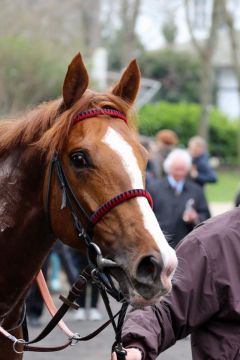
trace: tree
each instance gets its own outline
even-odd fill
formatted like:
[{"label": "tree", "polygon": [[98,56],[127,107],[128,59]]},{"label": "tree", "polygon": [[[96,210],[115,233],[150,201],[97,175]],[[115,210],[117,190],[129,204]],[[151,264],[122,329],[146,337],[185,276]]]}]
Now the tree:
[{"label": "tree", "polygon": [[143,48],[137,36],[136,31],[136,25],[138,17],[140,12],[141,0],[118,0],[117,3],[118,7],[115,15],[119,20],[119,27],[115,29],[114,35],[112,36],[111,41],[109,45],[110,55],[111,56],[110,63],[110,67],[117,69],[124,67],[133,57],[139,56],[138,50],[141,50]]},{"label": "tree", "polygon": [[162,33],[165,39],[166,43],[170,46],[172,46],[175,42],[177,34],[177,27],[175,21],[175,20],[171,14],[168,14],[162,26]]},{"label": "tree", "polygon": [[[230,42],[232,53],[232,61],[233,67],[237,81],[239,103],[239,107],[240,105],[240,68],[239,49],[239,45],[237,39],[237,33],[235,27],[233,16],[227,8],[227,5],[225,0],[219,0],[224,18],[226,24],[228,29]],[[238,122],[238,139],[237,143],[238,151],[238,164],[240,164],[240,115],[239,113]]]},{"label": "tree", "polygon": [[151,78],[155,80],[159,80],[161,84],[161,87],[154,100],[165,100],[171,102],[182,102],[180,101],[200,103],[200,97],[199,84],[201,76],[201,65],[196,56],[190,54],[186,51],[177,51],[172,48],[168,48],[162,50],[143,53],[139,58],[143,76]]},{"label": "tree", "polygon": [[207,140],[208,138],[208,123],[209,107],[212,102],[212,60],[215,48],[216,38],[218,27],[220,22],[221,4],[219,0],[213,0],[211,18],[209,32],[207,38],[202,43],[196,39],[194,32],[193,26],[190,18],[189,5],[189,0],[184,0],[186,16],[186,19],[193,45],[198,55],[201,62],[202,67],[202,71],[200,83],[201,109],[201,113],[198,133]]}]

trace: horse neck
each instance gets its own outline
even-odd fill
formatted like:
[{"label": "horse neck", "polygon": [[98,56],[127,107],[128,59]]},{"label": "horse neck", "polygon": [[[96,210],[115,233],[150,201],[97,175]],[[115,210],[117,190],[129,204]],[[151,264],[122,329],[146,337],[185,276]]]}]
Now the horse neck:
[{"label": "horse neck", "polygon": [[43,205],[42,194],[44,170],[40,156],[31,149],[14,150],[10,155],[0,159],[0,267],[0,316],[12,309],[15,304],[23,297],[35,275],[41,266],[53,243],[53,238],[49,231],[46,221]]}]

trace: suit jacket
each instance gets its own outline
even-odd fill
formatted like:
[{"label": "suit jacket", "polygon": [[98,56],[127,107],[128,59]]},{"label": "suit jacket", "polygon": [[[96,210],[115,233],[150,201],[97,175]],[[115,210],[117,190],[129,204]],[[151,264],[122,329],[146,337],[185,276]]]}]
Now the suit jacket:
[{"label": "suit jacket", "polygon": [[185,210],[186,204],[189,199],[194,199],[194,208],[197,212],[199,216],[199,223],[209,218],[210,214],[207,202],[205,196],[201,187],[189,179],[185,181],[182,192],[178,195],[170,185],[167,178],[165,177],[158,180],[154,180],[148,183],[148,190],[151,194],[153,199],[154,205],[153,209],[160,226],[171,246],[175,247],[179,241],[191,231],[196,224],[190,224],[183,221],[183,214]]}]

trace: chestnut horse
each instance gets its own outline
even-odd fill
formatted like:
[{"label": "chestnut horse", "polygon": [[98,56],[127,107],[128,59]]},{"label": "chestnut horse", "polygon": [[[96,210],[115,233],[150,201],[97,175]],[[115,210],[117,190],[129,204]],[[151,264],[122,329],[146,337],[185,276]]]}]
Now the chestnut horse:
[{"label": "chestnut horse", "polygon": [[[131,62],[111,92],[99,93],[88,90],[88,73],[79,53],[71,62],[64,81],[62,98],[42,105],[28,112],[18,119],[0,121],[0,287],[0,325],[18,338],[22,338],[21,327],[17,326],[21,315],[22,305],[28,289],[57,237],[70,246],[84,250],[84,244],[79,240],[69,207],[63,205],[64,197],[56,173],[53,172],[49,190],[49,176],[51,160],[57,152],[67,178],[76,197],[87,213],[91,214],[103,204],[117,195],[132,189],[143,189],[147,154],[138,141],[133,124],[133,113],[132,108],[139,88],[140,72],[135,60]],[[175,253],[165,239],[145,195],[129,199],[114,207],[99,220],[94,229],[93,240],[101,249],[104,256],[116,262],[121,270],[114,268],[111,273],[117,279],[125,297],[132,303],[147,304],[156,300],[171,289],[171,279],[177,263]],[[22,355],[15,353],[9,340],[0,335],[0,360],[12,360],[21,359]],[[79,121],[78,114],[93,108],[98,111],[89,118]],[[84,227],[88,227],[86,219],[80,211],[78,215]],[[46,215],[46,204],[47,192],[49,196],[48,213]]]}]

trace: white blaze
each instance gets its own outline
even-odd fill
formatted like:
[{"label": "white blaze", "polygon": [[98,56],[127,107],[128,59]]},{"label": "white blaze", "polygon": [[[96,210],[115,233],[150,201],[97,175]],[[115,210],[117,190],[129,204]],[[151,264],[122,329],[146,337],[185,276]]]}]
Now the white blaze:
[{"label": "white blaze", "polygon": [[[130,179],[132,189],[143,189],[144,185],[143,184],[142,174],[132,148],[117,131],[110,127],[109,127],[102,140],[102,142],[110,147],[114,151],[117,153],[124,168]],[[168,244],[160,228],[157,220],[149,204],[147,199],[143,197],[138,197],[137,200],[143,219],[144,227],[150,234],[154,239],[160,249],[165,267],[174,254],[173,250]]]}]

